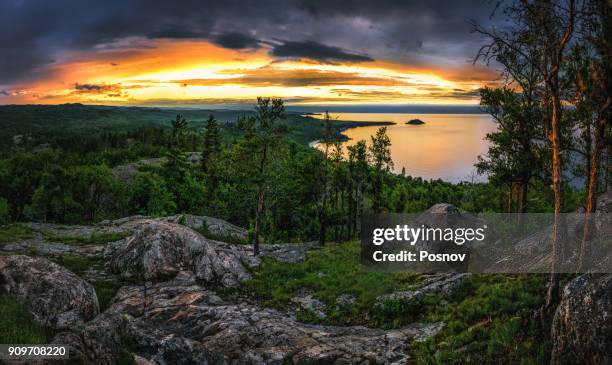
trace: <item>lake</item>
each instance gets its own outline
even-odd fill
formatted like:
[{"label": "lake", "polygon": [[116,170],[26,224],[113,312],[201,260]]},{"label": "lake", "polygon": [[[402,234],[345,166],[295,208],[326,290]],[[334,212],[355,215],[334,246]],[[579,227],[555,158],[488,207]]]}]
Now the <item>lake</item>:
[{"label": "lake", "polygon": [[[484,139],[486,134],[495,130],[496,126],[490,116],[485,114],[421,114],[387,113],[333,113],[331,118],[348,121],[388,121],[398,123],[394,125],[387,126],[387,133],[391,141],[391,154],[394,164],[394,171],[400,173],[405,167],[406,175],[428,179],[440,179],[451,182],[469,181],[473,179],[477,181],[486,181],[486,177],[476,175],[474,165],[478,156],[486,154],[490,143]],[[344,142],[344,146],[352,145],[363,139],[370,143],[370,136],[374,135],[379,126],[368,126],[349,129],[343,133],[351,140]],[[408,125],[404,123],[412,119],[420,119],[426,123],[422,125]],[[316,148],[322,148],[321,144],[316,144]],[[323,115],[317,115],[318,119]]]}]

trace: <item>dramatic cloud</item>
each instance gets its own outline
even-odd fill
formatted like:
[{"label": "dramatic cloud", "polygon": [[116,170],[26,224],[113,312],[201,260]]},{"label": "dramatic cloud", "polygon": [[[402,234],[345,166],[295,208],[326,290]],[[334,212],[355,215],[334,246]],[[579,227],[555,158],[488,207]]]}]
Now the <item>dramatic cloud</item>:
[{"label": "dramatic cloud", "polygon": [[133,43],[121,41],[126,38],[171,39],[202,39],[230,49],[248,49],[268,44],[272,55],[280,57],[299,57],[325,61],[355,62],[381,59],[407,62],[413,65],[448,65],[469,60],[475,53],[481,40],[469,32],[468,19],[474,19],[483,23],[489,22],[491,3],[485,0],[446,1],[360,0],[348,1],[332,0],[289,0],[281,2],[270,0],[257,1],[187,0],[179,2],[167,0],[106,0],[102,2],[87,2],[79,0],[3,0],[0,6],[0,86],[43,75],[49,65],[60,61],[70,51],[105,50],[109,45],[131,47]]},{"label": "dramatic cloud", "polygon": [[488,68],[472,65],[470,61],[484,40],[470,33],[468,20],[473,19],[488,26],[492,21],[489,16],[493,3],[489,0],[440,1],[371,0],[259,0],[255,2],[248,0],[183,0],[179,2],[167,0],[106,0],[100,3],[77,0],[1,0],[0,6],[0,103],[34,103],[67,102],[143,104],[174,101],[178,103],[221,102],[240,103],[260,95],[281,96],[289,103],[343,102],[417,102],[476,103],[478,87],[495,82],[495,72]]},{"label": "dramatic cloud", "polygon": [[330,70],[304,69],[280,69],[269,66],[266,66],[252,70],[229,70],[225,72],[229,75],[233,74],[239,74],[239,76],[223,78],[172,80],[164,82],[174,82],[186,86],[232,85],[231,84],[248,86],[252,87],[261,86],[304,87],[342,85],[353,85],[368,86],[372,85],[383,86],[414,86],[415,84],[407,81],[388,77],[376,77],[360,75],[353,72],[342,72]]},{"label": "dramatic cloud", "polygon": [[109,85],[105,85],[87,84],[82,84],[76,83],[75,86],[75,90],[81,91],[84,92],[101,92],[107,90],[113,86]]},{"label": "dramatic cloud", "polygon": [[190,39],[205,38],[208,34],[201,32],[192,30],[183,26],[177,27],[169,27],[160,29],[147,34],[148,38],[159,38],[182,39]]},{"label": "dramatic cloud", "polygon": [[235,49],[241,49],[258,48],[260,45],[258,40],[247,35],[241,33],[237,33],[226,33],[218,35],[214,37],[213,42],[218,45],[226,48]]},{"label": "dramatic cloud", "polygon": [[296,42],[292,41],[288,41],[274,47],[271,53],[275,56],[280,57],[301,58],[305,58],[322,61],[337,61],[358,62],[373,61],[373,59],[366,55],[354,54],[337,47],[328,46],[312,41]]},{"label": "dramatic cloud", "polygon": [[76,83],[74,86],[74,90],[72,94],[81,95],[103,95],[109,98],[117,98],[126,97],[129,95],[124,91],[124,87],[120,84],[97,84],[83,83],[85,84]]}]

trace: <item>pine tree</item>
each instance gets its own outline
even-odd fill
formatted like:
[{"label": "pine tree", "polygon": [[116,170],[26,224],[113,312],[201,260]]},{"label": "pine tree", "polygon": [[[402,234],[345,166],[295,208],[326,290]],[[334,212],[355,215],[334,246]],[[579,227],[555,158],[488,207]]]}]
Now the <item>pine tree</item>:
[{"label": "pine tree", "polygon": [[375,135],[370,138],[372,143],[369,149],[372,163],[375,170],[372,183],[373,197],[372,196],[373,210],[376,212],[380,211],[382,204],[382,192],[384,181],[384,176],[393,166],[390,150],[391,142],[386,133],[387,127],[380,127]]},{"label": "pine tree", "polygon": [[265,207],[267,186],[270,180],[269,175],[269,169],[270,159],[274,157],[273,152],[282,136],[286,133],[286,129],[283,125],[279,125],[277,122],[285,117],[285,109],[282,99],[274,98],[276,99],[258,97],[255,109],[257,115],[253,118],[247,118],[240,120],[240,127],[245,131],[245,137],[242,148],[248,151],[255,160],[254,166],[252,172],[255,182],[257,197],[254,234],[253,238],[254,250],[255,255],[259,255],[259,243],[262,227]]},{"label": "pine tree", "polygon": [[210,115],[207,121],[205,129],[204,142],[204,146],[202,154],[202,168],[204,172],[208,171],[212,162],[218,157],[221,151],[221,146],[219,136],[219,129],[218,124],[214,116]]}]

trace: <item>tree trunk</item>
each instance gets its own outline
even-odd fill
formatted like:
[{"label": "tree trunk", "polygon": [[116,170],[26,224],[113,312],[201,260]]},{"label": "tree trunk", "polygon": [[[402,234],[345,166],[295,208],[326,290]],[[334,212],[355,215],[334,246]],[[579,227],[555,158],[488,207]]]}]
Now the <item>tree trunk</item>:
[{"label": "tree trunk", "polygon": [[565,229],[562,214],[563,204],[562,177],[562,167],[560,151],[560,141],[559,130],[561,118],[561,106],[559,96],[559,92],[556,78],[554,78],[550,84],[551,90],[551,100],[552,104],[551,119],[550,139],[552,146],[552,186],[554,197],[554,213],[555,213],[552,237],[552,257],[551,274],[548,286],[545,309],[550,309],[558,297],[559,287],[559,276],[558,271],[564,243],[564,238],[560,231]]},{"label": "tree trunk", "polygon": [[[264,207],[265,199],[265,195],[264,182],[260,182],[258,198],[258,202],[256,212],[256,217],[254,237],[254,249],[253,251],[255,256],[258,256],[260,252],[259,249],[259,239],[261,228],[261,223]],[[267,158],[267,146],[263,146],[262,155],[259,168],[260,178],[263,179],[263,175]]]},{"label": "tree trunk", "polygon": [[319,237],[319,243],[322,247],[325,243],[325,241],[327,225],[326,218],[322,212],[320,212],[319,217],[320,224]]},{"label": "tree trunk", "polygon": [[263,212],[265,195],[262,187],[259,193],[258,202],[256,213],[256,217],[254,237],[254,255],[258,256],[260,252],[259,247],[259,239],[261,228],[261,223]]},{"label": "tree trunk", "polygon": [[507,200],[507,211],[508,213],[512,213],[512,204],[513,186],[515,185],[511,184],[508,191]]},{"label": "tree trunk", "polygon": [[584,271],[589,265],[591,257],[590,247],[591,221],[591,215],[596,209],[596,201],[595,196],[597,191],[598,183],[599,160],[603,149],[603,144],[606,122],[605,118],[600,118],[596,126],[595,135],[595,139],[593,149],[591,156],[590,166],[588,178],[586,199],[585,214],[585,218],[583,230],[583,236],[581,241],[579,267],[578,270],[580,272]]}]

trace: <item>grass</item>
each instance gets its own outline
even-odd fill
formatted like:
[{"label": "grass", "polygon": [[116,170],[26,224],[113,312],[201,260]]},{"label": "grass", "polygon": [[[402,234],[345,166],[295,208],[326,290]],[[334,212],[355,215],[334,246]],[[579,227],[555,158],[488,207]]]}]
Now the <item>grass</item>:
[{"label": "grass", "polygon": [[135,359],[134,355],[129,350],[125,348],[121,348],[117,356],[114,360],[114,364],[117,365],[136,365],[138,364]]},{"label": "grass", "polygon": [[42,233],[47,241],[55,242],[59,242],[67,244],[79,245],[96,244],[103,244],[120,240],[131,235],[127,232],[113,232],[93,233],[90,235],[63,235],[50,231],[43,231]]},{"label": "grass", "polygon": [[423,343],[415,344],[415,356],[419,364],[499,364],[503,363],[524,364],[533,364],[548,363],[551,348],[550,333],[550,323],[541,323],[532,319],[533,312],[543,304],[547,276],[541,275],[491,275],[475,275],[467,279],[464,284],[453,296],[447,305],[429,307],[423,318],[429,321],[443,321],[445,325],[441,332]]},{"label": "grass", "polygon": [[45,344],[50,334],[42,327],[35,323],[27,310],[11,296],[4,295],[0,295],[0,343],[7,344]]},{"label": "grass", "polygon": [[[358,242],[325,247],[321,250],[310,252],[303,263],[289,264],[266,258],[263,264],[240,289],[244,293],[258,300],[264,305],[286,310],[292,308],[291,299],[299,288],[309,288],[315,297],[327,305],[327,318],[322,320],[313,313],[298,310],[297,317],[299,321],[329,324],[352,325],[364,325],[380,327],[400,327],[416,321],[435,322],[443,321],[444,327],[440,333],[424,342],[413,344],[414,357],[419,364],[493,364],[506,363],[529,364],[548,363],[551,346],[549,334],[550,323],[541,324],[532,320],[532,313],[543,304],[547,277],[543,275],[471,275],[447,299],[437,295],[427,296],[420,300],[409,302],[387,301],[382,307],[373,305],[379,295],[413,288],[420,279],[419,275],[406,273],[387,274],[362,271],[359,259],[360,255]],[[343,308],[336,308],[335,299],[342,294],[353,294],[356,299],[354,304]]]},{"label": "grass", "polygon": [[34,237],[31,230],[23,226],[16,224],[11,224],[5,225],[0,226],[0,243],[12,242],[32,238]]},{"label": "grass", "polygon": [[100,312],[105,311],[109,306],[111,301],[116,294],[119,288],[124,284],[113,280],[98,280],[93,283],[94,288],[97,296],[100,308]]},{"label": "grass", "polygon": [[[388,274],[362,271],[360,260],[359,245],[357,241],[343,244],[325,247],[320,250],[310,252],[304,262],[293,264],[289,264],[270,259],[264,259],[264,263],[251,280],[246,282],[241,289],[246,294],[261,301],[264,305],[287,310],[291,305],[291,299],[299,288],[308,288],[314,292],[313,296],[326,304],[329,310],[327,321],[336,324],[374,324],[372,318],[368,315],[376,300],[379,295],[395,291],[411,289],[420,279],[420,275],[408,273]],[[336,308],[336,298],[343,294],[353,295],[356,299],[354,305]],[[304,313],[305,318],[311,317],[316,322],[315,318]]]},{"label": "grass", "polygon": [[51,259],[59,265],[67,269],[80,276],[82,276],[89,268],[99,269],[103,266],[102,258],[98,257],[87,257],[71,254],[66,254],[52,258]]}]

